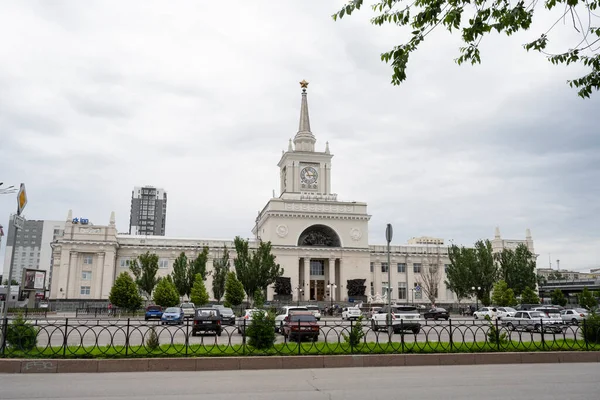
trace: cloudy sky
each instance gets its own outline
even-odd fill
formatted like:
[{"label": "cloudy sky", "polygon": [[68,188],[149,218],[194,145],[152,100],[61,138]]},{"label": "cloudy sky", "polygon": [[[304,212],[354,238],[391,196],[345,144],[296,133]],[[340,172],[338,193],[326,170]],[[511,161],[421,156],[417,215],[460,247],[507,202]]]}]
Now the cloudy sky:
[{"label": "cloudy sky", "polygon": [[[199,1],[85,1],[4,1],[0,6],[0,157],[0,181],[16,185],[25,181],[29,196],[27,219],[66,219],[68,209],[98,225],[108,223],[111,210],[116,212],[118,231],[128,231],[131,189],[140,185],[153,185],[168,190],[167,236],[221,238],[250,237],[255,216],[278,187],[280,154],[298,128],[301,79],[308,79],[311,125],[321,152],[328,140],[334,157],[332,190],[343,200],[367,202],[371,216],[369,239],[372,244],[384,243],[385,223],[393,223],[397,245],[413,236],[429,235],[468,245],[481,238],[492,238],[497,225],[505,238],[524,239],[526,228],[531,228],[541,267],[560,258],[561,267],[582,270],[600,266],[600,93],[584,101],[565,82],[584,73],[579,67],[553,66],[539,54],[525,52],[520,45],[539,36],[554,21],[547,15],[537,21],[530,32],[510,37],[492,35],[482,41],[482,66],[455,65],[460,39],[441,30],[431,35],[410,62],[408,82],[399,87],[390,86],[391,70],[378,56],[408,36],[394,26],[380,27],[369,25],[370,9],[336,23],[330,17],[343,2],[315,0],[302,2],[244,1],[217,2]],[[578,42],[574,32],[560,25],[551,50],[571,48]],[[0,196],[0,223],[6,227],[15,203],[14,196]]]}]

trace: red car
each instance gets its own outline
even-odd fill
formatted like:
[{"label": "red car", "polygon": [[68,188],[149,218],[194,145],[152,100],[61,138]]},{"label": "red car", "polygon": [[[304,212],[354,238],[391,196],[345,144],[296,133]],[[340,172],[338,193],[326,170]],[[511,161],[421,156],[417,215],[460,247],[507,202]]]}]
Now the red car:
[{"label": "red car", "polygon": [[283,332],[284,337],[290,340],[296,340],[300,341],[305,338],[311,339],[313,341],[317,341],[319,336],[320,328],[316,317],[309,311],[290,311],[290,314],[284,319]]}]

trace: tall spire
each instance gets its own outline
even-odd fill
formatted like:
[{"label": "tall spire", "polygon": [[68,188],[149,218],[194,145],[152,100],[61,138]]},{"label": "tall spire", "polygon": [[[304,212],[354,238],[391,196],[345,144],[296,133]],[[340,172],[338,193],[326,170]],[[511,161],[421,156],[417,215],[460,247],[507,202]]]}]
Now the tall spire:
[{"label": "tall spire", "polygon": [[308,86],[309,82],[302,80],[300,83],[302,90],[301,109],[299,126],[299,130],[294,139],[294,142],[296,151],[303,151],[314,152],[314,147],[316,140],[310,129],[310,124],[307,100],[307,95],[306,90]]}]

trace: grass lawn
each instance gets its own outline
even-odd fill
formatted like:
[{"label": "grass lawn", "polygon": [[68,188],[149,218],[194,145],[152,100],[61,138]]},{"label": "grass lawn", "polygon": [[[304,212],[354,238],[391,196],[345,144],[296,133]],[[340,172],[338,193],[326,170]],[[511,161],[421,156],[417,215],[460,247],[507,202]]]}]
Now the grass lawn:
[{"label": "grass lawn", "polygon": [[403,344],[399,342],[385,343],[365,342],[353,347],[346,343],[303,343],[299,346],[296,342],[277,344],[265,351],[258,350],[246,345],[224,345],[210,344],[200,345],[196,344],[190,345],[186,348],[185,344],[164,344],[153,350],[145,346],[96,346],[84,347],[80,346],[36,348],[26,352],[7,348],[4,357],[9,358],[112,358],[169,357],[199,357],[259,355],[264,356],[309,355],[379,354],[405,354],[450,353],[503,352],[513,351],[520,352],[543,351],[600,351],[600,344],[589,344],[586,349],[585,343],[581,340],[563,339],[564,340],[528,342],[508,341],[499,345],[486,342],[461,343],[452,345],[448,342],[413,342]]}]

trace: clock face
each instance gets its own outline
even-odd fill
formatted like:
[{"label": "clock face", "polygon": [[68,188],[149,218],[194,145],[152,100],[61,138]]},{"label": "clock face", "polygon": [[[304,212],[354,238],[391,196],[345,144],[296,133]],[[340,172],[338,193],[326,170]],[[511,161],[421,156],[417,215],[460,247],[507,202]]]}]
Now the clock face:
[{"label": "clock face", "polygon": [[318,177],[318,174],[315,168],[311,167],[306,167],[302,169],[300,173],[300,177],[302,182],[308,184],[312,184],[316,182]]}]

